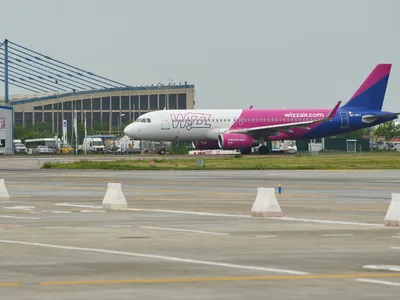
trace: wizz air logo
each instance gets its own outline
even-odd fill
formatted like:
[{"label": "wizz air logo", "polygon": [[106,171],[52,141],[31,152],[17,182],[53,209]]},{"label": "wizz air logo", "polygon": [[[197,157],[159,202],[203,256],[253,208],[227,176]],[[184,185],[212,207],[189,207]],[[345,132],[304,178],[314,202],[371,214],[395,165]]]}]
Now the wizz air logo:
[{"label": "wizz air logo", "polygon": [[307,113],[301,112],[303,113],[286,113],[283,115],[287,118],[308,118],[323,117],[325,116],[324,113]]},{"label": "wizz air logo", "polygon": [[193,128],[210,128],[211,126],[210,117],[211,119],[211,114],[195,113],[187,113],[185,114],[170,114],[173,128],[186,128],[186,130],[190,130]]}]

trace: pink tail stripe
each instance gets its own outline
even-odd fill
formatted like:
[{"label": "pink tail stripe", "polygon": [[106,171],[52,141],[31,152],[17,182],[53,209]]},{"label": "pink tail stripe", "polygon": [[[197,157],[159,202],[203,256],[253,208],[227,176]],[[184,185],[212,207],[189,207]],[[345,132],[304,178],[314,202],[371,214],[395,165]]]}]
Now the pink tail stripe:
[{"label": "pink tail stripe", "polygon": [[392,64],[378,64],[359,88],[351,98],[350,100],[354,99],[356,97],[361,94],[385,77],[389,75],[391,68]]}]

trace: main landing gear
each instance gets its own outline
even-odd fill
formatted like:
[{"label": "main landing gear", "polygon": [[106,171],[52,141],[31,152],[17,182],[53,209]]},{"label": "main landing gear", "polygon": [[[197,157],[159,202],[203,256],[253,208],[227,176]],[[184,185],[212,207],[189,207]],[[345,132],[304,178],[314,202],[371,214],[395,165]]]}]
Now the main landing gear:
[{"label": "main landing gear", "polygon": [[161,155],[165,155],[166,151],[165,149],[165,145],[164,142],[160,142],[161,146],[161,148],[158,153]]},{"label": "main landing gear", "polygon": [[269,149],[268,146],[260,146],[258,149],[259,154],[264,155],[269,153]]}]

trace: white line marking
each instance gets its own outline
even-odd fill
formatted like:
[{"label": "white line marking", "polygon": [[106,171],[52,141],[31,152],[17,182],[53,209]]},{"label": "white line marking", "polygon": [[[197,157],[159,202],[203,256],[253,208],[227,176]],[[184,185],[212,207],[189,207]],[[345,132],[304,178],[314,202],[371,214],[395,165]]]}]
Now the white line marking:
[{"label": "white line marking", "polygon": [[43,228],[52,229],[57,229],[68,228],[72,228],[72,226],[46,226]]},{"label": "white line marking", "polygon": [[217,262],[174,257],[140,253],[129,252],[125,252],[102,249],[90,248],[86,248],[67,246],[38,243],[7,240],[0,240],[0,243],[15,244],[35,246],[53,248],[83,251],[120,255],[157,259],[171,261],[186,263],[198,264],[224,267],[240,269],[246,269],[262,271],[271,272],[292,274],[299,275],[308,275],[308,273],[299,271],[282,269],[253,266],[233,264]]},{"label": "white line marking", "polygon": [[390,247],[390,249],[399,250],[400,250],[400,247]]},{"label": "white line marking", "polygon": [[34,206],[13,206],[9,207],[3,207],[3,209],[8,209],[23,210],[31,210],[35,208]]},{"label": "white line marking", "polygon": [[29,217],[22,217],[14,216],[0,215],[1,218],[5,218],[18,219],[36,220],[38,220],[41,218]]},{"label": "white line marking", "polygon": [[355,236],[352,234],[321,234],[321,236],[330,237],[340,237],[351,236]]},{"label": "white line marking", "polygon": [[[372,223],[365,223],[342,221],[327,220],[309,219],[302,218],[280,217],[264,217],[263,219],[275,220],[282,221],[289,221],[310,223],[331,224],[349,225],[364,226],[380,227],[384,227],[384,224]],[[154,209],[144,209],[128,208],[125,210],[132,211],[155,212],[166,213],[185,214],[192,215],[207,216],[222,217],[245,218],[252,218],[251,215],[228,214],[212,213],[207,212],[187,211],[170,210]],[[79,207],[93,208],[97,208],[101,209],[101,206],[81,205],[77,205],[65,203],[59,203],[54,205],[64,206]]]},{"label": "white line marking", "polygon": [[70,211],[51,211],[51,213],[60,214],[68,214],[73,212]]},{"label": "white line marking", "polygon": [[79,212],[84,213],[103,213],[106,211],[100,210],[102,211],[88,210],[82,210]]},{"label": "white line marking", "polygon": [[400,238],[400,236],[391,236],[394,238]]},{"label": "white line marking", "polygon": [[260,238],[274,238],[278,236],[276,235],[258,235],[255,237]]},{"label": "white line marking", "polygon": [[386,285],[393,286],[400,286],[400,282],[383,281],[381,280],[366,279],[362,279],[360,278],[355,280],[359,282],[373,283]]},{"label": "white line marking", "polygon": [[215,235],[230,235],[227,233],[216,232],[212,232],[197,230],[181,229],[175,228],[157,227],[146,226],[140,226],[140,228],[147,229],[163,230],[170,231],[186,232],[197,233]]},{"label": "white line marking", "polygon": [[400,272],[400,265],[364,265],[363,268],[369,269],[382,270],[398,272]]},{"label": "white line marking", "polygon": [[106,227],[110,227],[117,228],[122,227],[120,228],[127,227],[132,227],[132,225],[125,225],[121,224],[123,225],[103,225]]},{"label": "white line marking", "polygon": [[86,208],[96,208],[101,209],[104,207],[100,206],[86,205],[69,204],[67,203],[57,203],[54,205],[59,206],[75,207]]}]

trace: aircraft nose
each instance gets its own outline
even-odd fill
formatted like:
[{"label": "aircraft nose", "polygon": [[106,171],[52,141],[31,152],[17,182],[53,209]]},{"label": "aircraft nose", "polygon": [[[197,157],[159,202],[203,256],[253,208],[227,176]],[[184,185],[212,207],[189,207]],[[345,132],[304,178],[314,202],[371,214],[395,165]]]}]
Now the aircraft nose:
[{"label": "aircraft nose", "polygon": [[124,134],[129,137],[134,138],[137,132],[137,130],[135,130],[135,126],[134,124],[130,124],[124,128]]}]

